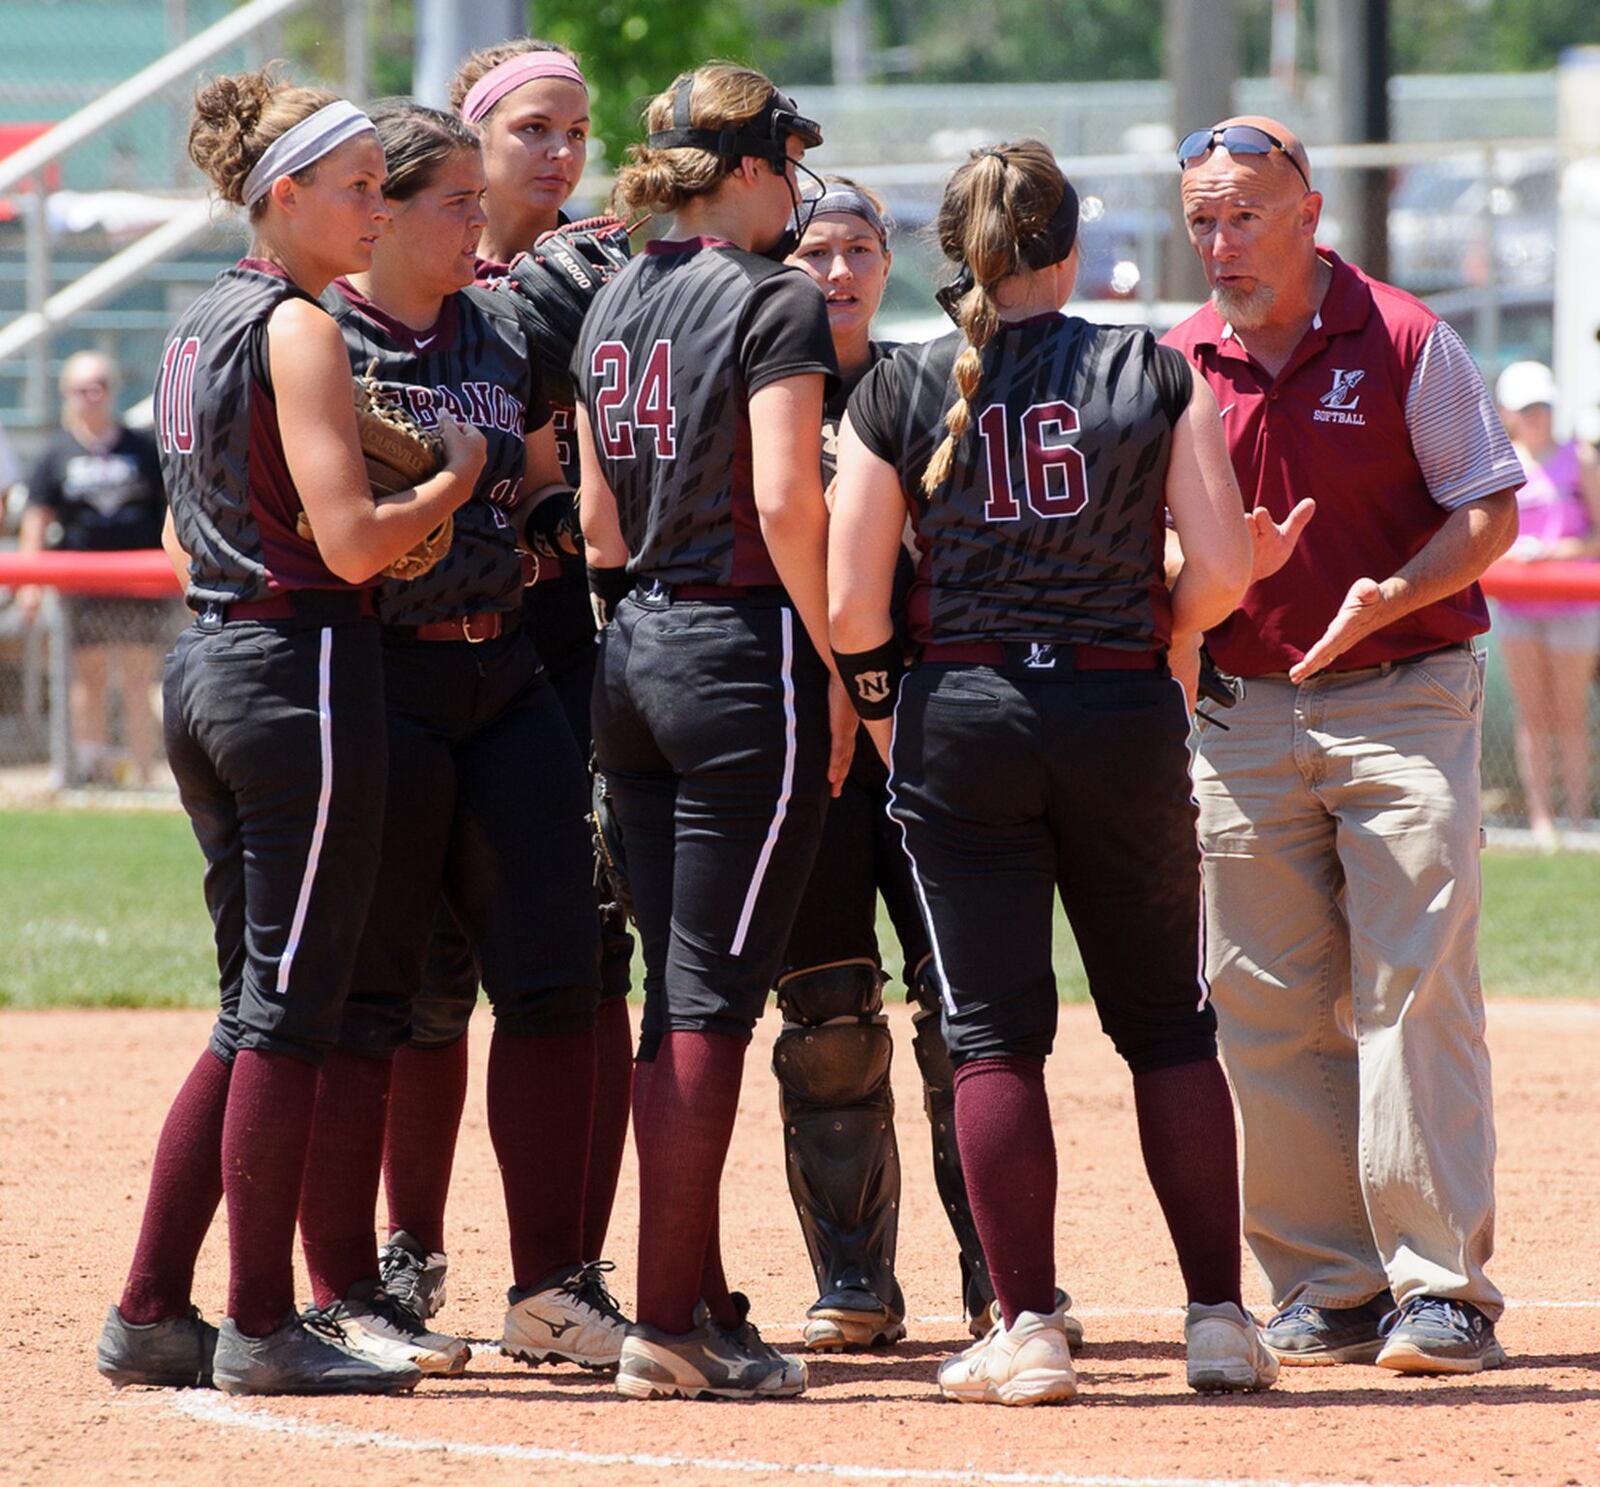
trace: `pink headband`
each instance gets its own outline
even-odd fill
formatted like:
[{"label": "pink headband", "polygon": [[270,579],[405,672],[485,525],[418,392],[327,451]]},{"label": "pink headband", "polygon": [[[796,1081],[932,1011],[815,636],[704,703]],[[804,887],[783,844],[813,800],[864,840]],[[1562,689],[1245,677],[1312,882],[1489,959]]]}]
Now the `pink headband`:
[{"label": "pink headband", "polygon": [[565,53],[553,50],[539,50],[518,54],[496,65],[474,84],[461,105],[461,117],[470,124],[477,124],[508,94],[526,83],[540,78],[559,78],[575,82],[587,90],[587,82],[577,63]]}]

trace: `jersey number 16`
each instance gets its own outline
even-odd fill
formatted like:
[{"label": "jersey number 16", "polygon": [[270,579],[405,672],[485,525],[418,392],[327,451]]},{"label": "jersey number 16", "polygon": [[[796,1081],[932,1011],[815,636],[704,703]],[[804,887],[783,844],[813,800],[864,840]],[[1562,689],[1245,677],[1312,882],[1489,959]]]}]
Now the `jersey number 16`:
[{"label": "jersey number 16", "polygon": [[[1023,467],[1022,491],[1031,510],[1040,518],[1053,519],[1076,516],[1088,501],[1087,466],[1078,447],[1066,441],[1080,429],[1079,411],[1067,402],[1053,401],[1031,405],[1019,420]],[[1009,410],[1004,403],[992,403],[981,411],[977,423],[984,450],[988,489],[984,516],[991,522],[1019,521],[1022,512],[1013,480]]]},{"label": "jersey number 16", "polygon": [[621,341],[606,341],[597,346],[592,354],[590,372],[602,383],[594,398],[595,431],[602,454],[615,461],[636,459],[636,431],[651,435],[657,459],[674,460],[676,452],[676,412],[673,402],[671,374],[671,340],[659,339],[654,342],[635,383],[632,373],[630,347]]}]

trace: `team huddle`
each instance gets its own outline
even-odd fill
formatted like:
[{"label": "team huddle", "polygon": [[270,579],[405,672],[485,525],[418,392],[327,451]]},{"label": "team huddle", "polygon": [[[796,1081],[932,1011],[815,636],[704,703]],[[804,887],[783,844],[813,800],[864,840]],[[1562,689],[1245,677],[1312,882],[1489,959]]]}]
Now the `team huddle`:
[{"label": "team huddle", "polygon": [[[1058,897],[1078,943],[1101,1024],[1130,1069],[1142,1154],[1180,1261],[1188,1384],[1207,1394],[1270,1388],[1283,1364],[1371,1364],[1417,1374],[1496,1367],[1491,1109],[1476,964],[1480,572],[1511,540],[1520,469],[1461,341],[1422,307],[1315,245],[1319,201],[1300,142],[1275,120],[1233,119],[1182,141],[1183,212],[1214,297],[1164,339],[1063,314],[1078,275],[1078,198],[1046,144],[1030,139],[978,149],[948,182],[937,220],[953,334],[900,348],[870,336],[892,263],[892,224],[874,192],[801,163],[824,131],[758,71],[711,62],[657,95],[614,186],[615,219],[567,222],[590,122],[579,59],[553,44],[519,39],[465,60],[446,112],[395,99],[369,110],[265,72],[215,80],[198,94],[189,154],[253,228],[251,251],[184,313],[166,345],[154,405],[170,512],[164,541],[196,616],[165,665],[166,749],[204,856],[222,1012],[162,1129],[134,1260],[96,1355],[110,1381],[255,1393],[397,1392],[468,1366],[469,1343],[447,1332],[447,1203],[479,987],[493,1006],[486,1100],[510,1243],[504,1353],[612,1372],[624,1397],[780,1398],[806,1389],[805,1353],[894,1345],[907,1331],[894,1257],[900,1193],[878,895],[898,937],[939,1192],[974,1341],[937,1371],[947,1398],[1018,1405],[1072,1399],[1083,1331],[1055,1274],[1056,1157],[1043,1072],[1057,1029],[1050,937]],[[818,1289],[796,1354],[764,1342],[722,1265],[718,1197],[752,1031],[774,989],[783,1020],[773,1056],[791,1194]],[[608,1288],[607,1233],[631,1117],[640,1173],[637,1292],[626,1312]],[[231,1277],[219,1326],[191,1297],[198,1249],[225,1200]],[[1278,1308],[1264,1327],[1242,1307],[1237,1098],[1245,1135],[1243,1226]],[[1190,755],[1196,688],[1227,704]],[[627,1006],[636,931],[645,971],[639,1028]],[[297,1226],[314,1301],[294,1302]],[[631,254],[628,226],[665,229]]]}]

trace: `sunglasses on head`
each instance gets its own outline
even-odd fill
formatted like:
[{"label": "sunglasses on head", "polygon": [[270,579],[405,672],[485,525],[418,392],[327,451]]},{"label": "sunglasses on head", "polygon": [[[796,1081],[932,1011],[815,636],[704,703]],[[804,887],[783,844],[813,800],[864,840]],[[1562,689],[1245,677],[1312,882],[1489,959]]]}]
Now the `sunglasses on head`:
[{"label": "sunglasses on head", "polygon": [[1233,156],[1270,154],[1273,149],[1281,151],[1300,177],[1307,191],[1311,189],[1305,172],[1284,143],[1273,135],[1257,127],[1248,125],[1233,125],[1198,130],[1187,135],[1179,144],[1177,156],[1181,168],[1186,169],[1204,157],[1219,144]]}]

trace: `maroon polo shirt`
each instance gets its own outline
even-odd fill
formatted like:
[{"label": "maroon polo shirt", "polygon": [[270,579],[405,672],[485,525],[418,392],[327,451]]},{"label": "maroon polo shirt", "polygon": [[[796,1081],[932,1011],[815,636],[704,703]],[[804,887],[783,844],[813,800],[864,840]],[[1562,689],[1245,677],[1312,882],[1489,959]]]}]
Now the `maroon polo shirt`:
[{"label": "maroon polo shirt", "polygon": [[[1168,333],[1163,342],[1182,350],[1205,377],[1216,397],[1246,510],[1261,505],[1280,522],[1301,498],[1314,497],[1319,509],[1283,570],[1251,586],[1238,610],[1206,637],[1211,654],[1224,670],[1247,677],[1288,671],[1321,636],[1357,578],[1389,578],[1426,544],[1457,505],[1521,484],[1522,477],[1481,379],[1456,334],[1413,297],[1369,277],[1321,248],[1334,273],[1318,316],[1276,379],[1257,363],[1209,303]],[[1370,635],[1339,657],[1331,670],[1350,670],[1422,653],[1484,633],[1490,624],[1484,597],[1475,583]]]}]

